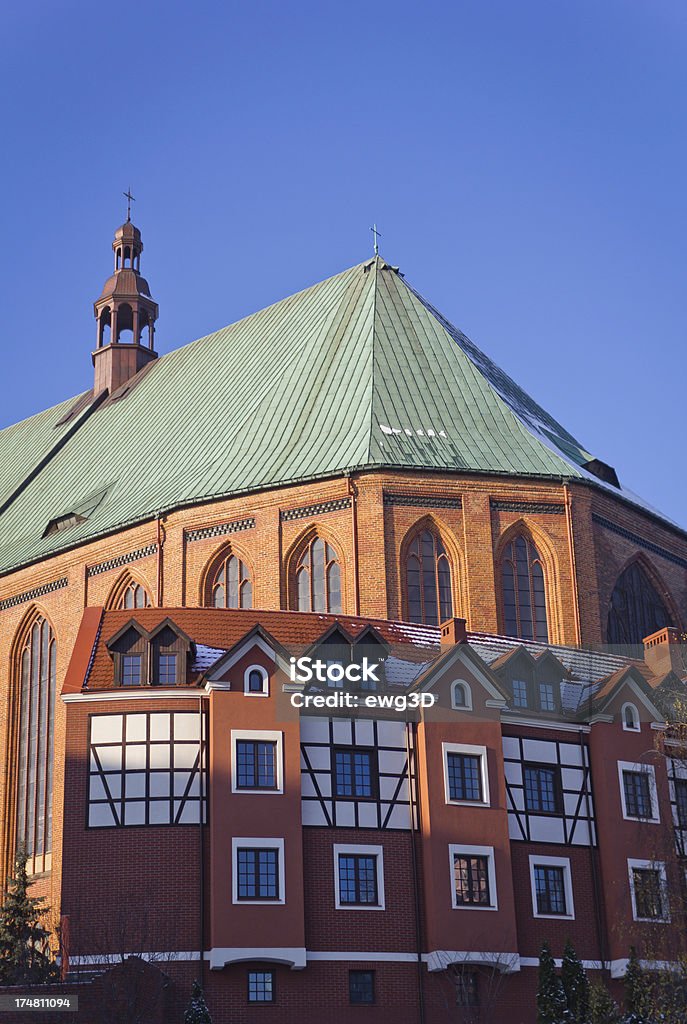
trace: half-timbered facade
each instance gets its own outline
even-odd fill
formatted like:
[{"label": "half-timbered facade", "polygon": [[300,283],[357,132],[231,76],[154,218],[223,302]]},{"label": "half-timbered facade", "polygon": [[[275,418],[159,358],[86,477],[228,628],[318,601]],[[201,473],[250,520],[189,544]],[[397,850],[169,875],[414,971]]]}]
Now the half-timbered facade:
[{"label": "half-timbered facade", "polygon": [[[312,613],[268,613],[223,609],[88,610],[62,690],[68,742],[61,906],[69,941],[60,952],[76,989],[125,951],[151,959],[171,980],[170,998],[199,973],[219,1021],[262,1011],[274,1020],[328,1019],[349,1022],[355,1005],[372,1005],[375,1020],[454,1021],[464,988],[513,1021],[532,1021],[538,947],[548,937],[557,956],[570,936],[591,972],[621,978],[632,944],[661,961],[677,955],[683,940],[668,891],[684,871],[679,826],[684,821],[683,764],[664,739],[666,724],[661,707],[677,676],[655,676],[645,661],[467,633],[462,620],[451,620],[440,629]],[[294,681],[291,665],[305,650],[329,666],[376,651],[381,674],[375,686]],[[118,667],[120,640],[142,636],[147,646],[136,656],[153,658],[159,635],[185,659],[180,673],[133,679]],[[359,703],[355,710],[322,706],[346,693]],[[133,912],[144,886],[148,913]]]}]

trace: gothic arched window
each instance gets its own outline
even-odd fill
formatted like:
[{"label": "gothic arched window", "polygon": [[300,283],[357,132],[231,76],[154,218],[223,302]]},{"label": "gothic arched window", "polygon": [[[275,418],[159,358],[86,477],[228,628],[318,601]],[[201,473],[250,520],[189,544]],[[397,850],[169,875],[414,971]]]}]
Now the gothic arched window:
[{"label": "gothic arched window", "polygon": [[120,602],[119,607],[123,609],[136,609],[147,608],[151,606],[150,598],[145,588],[141,585],[132,580],[127,587],[122,596]]},{"label": "gothic arched window", "polygon": [[643,569],[638,563],[634,561],[619,577],[612,593],[607,626],[607,642],[611,644],[628,645],[641,645],[644,638],[666,626],[672,625],[671,617],[664,603]]},{"label": "gothic arched window", "polygon": [[437,625],[453,616],[451,570],[447,554],[440,537],[429,530],[425,529],[416,536],[409,547],[406,557],[406,589],[409,621],[413,622]]},{"label": "gothic arched window", "polygon": [[296,574],[297,607],[299,611],[306,611],[340,613],[342,609],[341,590],[341,571],[337,553],[331,545],[318,537],[314,537],[308,544],[298,562]]},{"label": "gothic arched window", "polygon": [[19,654],[20,697],[19,702],[19,723],[17,743],[16,838],[17,846],[23,846],[30,860],[51,852],[52,836],[52,801],[54,734],[54,710],[56,679],[56,645],[50,624],[43,618],[37,618],[27,633]]},{"label": "gothic arched window", "polygon": [[252,582],[245,563],[233,554],[229,554],[217,567],[211,582],[211,602],[214,607],[223,608],[239,608],[250,609],[252,605]]},{"label": "gothic arched window", "polygon": [[505,547],[501,563],[501,567],[504,631],[506,635],[524,639],[548,642],[548,631],[544,574],[540,556],[532,540],[521,534]]}]

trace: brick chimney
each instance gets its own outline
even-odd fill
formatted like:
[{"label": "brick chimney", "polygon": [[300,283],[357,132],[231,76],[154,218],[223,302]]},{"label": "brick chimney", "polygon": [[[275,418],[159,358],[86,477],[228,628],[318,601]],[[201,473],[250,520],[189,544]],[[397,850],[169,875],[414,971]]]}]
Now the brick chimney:
[{"label": "brick chimney", "polygon": [[679,630],[673,627],[664,627],[643,640],[645,662],[655,676],[662,677],[672,670],[682,679],[687,673],[687,640],[683,639],[682,635]]},{"label": "brick chimney", "polygon": [[442,623],[440,627],[441,637],[440,642],[442,646],[467,642],[466,620],[462,618],[451,618]]}]

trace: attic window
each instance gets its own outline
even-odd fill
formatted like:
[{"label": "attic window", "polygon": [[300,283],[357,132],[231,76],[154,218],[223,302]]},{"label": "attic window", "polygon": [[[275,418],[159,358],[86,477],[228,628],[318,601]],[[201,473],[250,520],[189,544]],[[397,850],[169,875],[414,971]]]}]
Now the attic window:
[{"label": "attic window", "polygon": [[596,458],[595,458],[583,464],[583,468],[603,481],[617,488],[620,488],[620,483],[615,469],[611,466]]},{"label": "attic window", "polygon": [[46,537],[65,530],[82,523],[86,521],[86,517],[77,513],[72,512],[52,519],[48,524],[42,536]]}]

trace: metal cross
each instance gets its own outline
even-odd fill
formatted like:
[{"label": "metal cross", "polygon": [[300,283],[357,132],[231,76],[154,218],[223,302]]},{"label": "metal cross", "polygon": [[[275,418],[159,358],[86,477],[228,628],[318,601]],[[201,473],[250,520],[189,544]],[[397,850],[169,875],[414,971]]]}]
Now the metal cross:
[{"label": "metal cross", "polygon": [[130,220],[130,211],[131,209],[130,205],[131,201],[135,201],[135,197],[131,196],[130,187],[129,187],[128,191],[122,194],[127,198],[127,222],[131,221]]},{"label": "metal cross", "polygon": [[374,243],[374,254],[377,255],[379,254],[378,238],[381,237],[381,233],[377,229],[376,223],[369,229],[373,235]]}]

